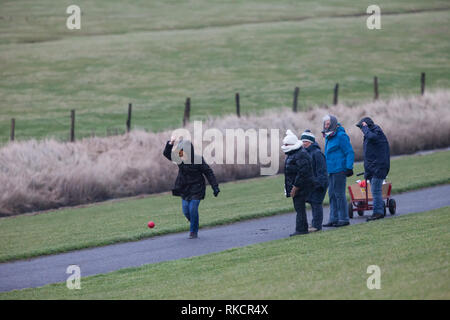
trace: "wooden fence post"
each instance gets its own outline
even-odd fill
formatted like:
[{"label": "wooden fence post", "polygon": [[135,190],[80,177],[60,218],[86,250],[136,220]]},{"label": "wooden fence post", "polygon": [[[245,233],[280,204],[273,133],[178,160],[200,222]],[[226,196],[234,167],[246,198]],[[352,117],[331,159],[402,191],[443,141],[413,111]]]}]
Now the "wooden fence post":
[{"label": "wooden fence post", "polygon": [[300,91],[299,87],[295,87],[294,93],[293,104],[293,112],[297,112],[298,108],[298,103],[299,89]]},{"label": "wooden fence post", "polygon": [[130,132],[131,124],[131,119],[132,109],[132,105],[133,104],[129,103],[128,108],[128,114],[127,123],[126,121],[127,132]]},{"label": "wooden fence post", "polygon": [[236,93],[235,97],[236,105],[236,111],[237,117],[240,117],[240,98],[239,93]]},{"label": "wooden fence post", "polygon": [[379,96],[378,85],[378,79],[375,75],[374,80],[374,100],[378,100]]},{"label": "wooden fence post", "polygon": [[339,85],[337,82],[334,89],[334,93],[333,104],[336,105],[338,104],[338,95]]},{"label": "wooden fence post", "polygon": [[70,137],[70,141],[73,142],[75,141],[75,110],[72,109],[71,112],[71,122]]},{"label": "wooden fence post", "polygon": [[10,140],[13,141],[14,141],[15,135],[15,120],[13,117],[11,120],[11,125]]},{"label": "wooden fence post", "polygon": [[421,94],[423,97],[425,90],[425,74],[423,71],[421,74]]},{"label": "wooden fence post", "polygon": [[185,125],[189,122],[190,114],[190,110],[191,106],[190,99],[189,97],[186,99],[185,108],[183,120],[183,126],[187,126]]}]

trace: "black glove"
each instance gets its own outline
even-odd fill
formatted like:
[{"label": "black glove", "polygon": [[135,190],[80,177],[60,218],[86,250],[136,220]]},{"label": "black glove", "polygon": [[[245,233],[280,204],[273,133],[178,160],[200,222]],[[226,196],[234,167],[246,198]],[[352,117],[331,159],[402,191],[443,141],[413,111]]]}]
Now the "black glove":
[{"label": "black glove", "polygon": [[352,169],[349,169],[345,171],[345,175],[348,177],[352,176],[354,173]]},{"label": "black glove", "polygon": [[220,191],[220,190],[218,187],[214,189],[214,196],[217,197]]}]

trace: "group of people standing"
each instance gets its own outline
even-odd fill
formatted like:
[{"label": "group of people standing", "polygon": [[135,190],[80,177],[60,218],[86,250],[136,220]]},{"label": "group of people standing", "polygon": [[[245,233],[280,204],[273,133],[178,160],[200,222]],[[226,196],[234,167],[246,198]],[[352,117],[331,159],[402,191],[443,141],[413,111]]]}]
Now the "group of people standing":
[{"label": "group of people standing", "polygon": [[[281,148],[286,155],[285,166],[285,188],[286,196],[293,198],[294,207],[297,213],[295,231],[291,236],[304,234],[321,230],[324,227],[342,227],[350,224],[346,196],[346,178],[353,175],[354,153],[350,140],[344,129],[335,116],[328,115],[323,118],[323,128],[322,133],[325,140],[325,146],[323,154],[310,129],[303,132],[300,139],[290,130],[287,131]],[[389,143],[381,128],[373,122],[371,118],[365,117],[355,125],[361,129],[364,136],[364,142],[363,146],[364,158],[365,179],[370,180],[373,199],[373,213],[368,221],[384,218],[384,212],[382,196],[382,184],[390,169],[390,162]],[[330,215],[327,223],[323,225],[323,209],[322,204],[328,188]],[[313,217],[309,228],[306,213],[306,203],[310,203]]]},{"label": "group of people standing", "polygon": [[[325,227],[340,227],[349,225],[349,217],[346,198],[346,178],[353,175],[354,152],[348,135],[335,116],[328,115],[323,118],[323,128],[322,133],[325,140],[324,154],[321,150],[312,132],[308,130],[302,133],[300,139],[290,130],[287,130],[281,149],[286,155],[284,170],[285,178],[285,193],[287,197],[292,197],[294,206],[297,213],[295,231],[291,236],[318,231]],[[190,223],[189,239],[195,239],[198,235],[199,224],[198,209],[200,201],[204,199],[206,186],[204,175],[212,187],[215,198],[219,194],[220,190],[213,171],[201,156],[195,154],[192,143],[186,140],[182,140],[175,145],[175,137],[172,137],[166,144],[163,154],[168,160],[174,161],[174,156],[178,157],[178,173],[172,193],[182,198],[182,210],[185,217]],[[389,171],[389,144],[382,130],[369,117],[361,119],[356,125],[362,130],[364,137],[364,156],[365,178],[371,182],[373,198],[373,214],[368,220],[375,220],[383,217],[382,183]],[[330,215],[327,223],[323,225],[323,202],[328,188]],[[313,217],[309,228],[306,213],[306,202],[311,205]]]}]

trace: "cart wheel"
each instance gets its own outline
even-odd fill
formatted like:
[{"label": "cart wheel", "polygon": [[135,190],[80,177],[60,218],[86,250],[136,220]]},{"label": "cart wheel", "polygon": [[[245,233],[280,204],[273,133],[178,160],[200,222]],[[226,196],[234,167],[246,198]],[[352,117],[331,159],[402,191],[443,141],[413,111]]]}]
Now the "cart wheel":
[{"label": "cart wheel", "polygon": [[389,211],[391,215],[394,215],[396,212],[396,203],[395,199],[389,199],[388,204]]},{"label": "cart wheel", "polygon": [[[363,216],[364,214],[364,210],[358,210],[357,212],[359,216]],[[363,206],[364,203],[362,202],[358,202],[358,206]]]},{"label": "cart wheel", "polygon": [[348,210],[349,218],[353,218],[353,207],[352,202],[349,202],[348,205]]},{"label": "cart wheel", "polygon": [[383,200],[383,208],[384,216],[386,216],[386,204]]}]

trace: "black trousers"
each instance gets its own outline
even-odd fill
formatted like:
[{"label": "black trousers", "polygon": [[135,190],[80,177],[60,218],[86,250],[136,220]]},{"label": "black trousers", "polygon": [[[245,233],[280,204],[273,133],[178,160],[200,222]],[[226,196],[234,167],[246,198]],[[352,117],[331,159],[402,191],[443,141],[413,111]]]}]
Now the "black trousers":
[{"label": "black trousers", "polygon": [[297,213],[296,218],[296,232],[304,233],[308,233],[308,225],[306,211],[306,197],[301,197],[297,196],[293,198],[293,202],[296,213]]}]

